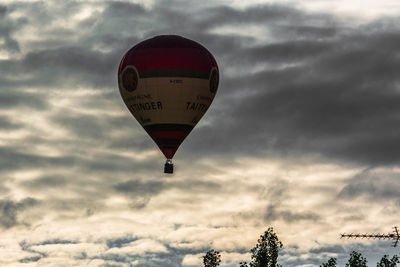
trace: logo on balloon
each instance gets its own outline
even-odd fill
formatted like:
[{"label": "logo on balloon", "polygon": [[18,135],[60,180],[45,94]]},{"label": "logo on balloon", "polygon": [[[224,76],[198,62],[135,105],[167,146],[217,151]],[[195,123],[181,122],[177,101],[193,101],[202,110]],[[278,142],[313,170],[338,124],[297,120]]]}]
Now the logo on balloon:
[{"label": "logo on balloon", "polygon": [[128,91],[131,92],[137,89],[138,81],[138,75],[136,69],[132,66],[127,66],[123,71],[121,77],[123,87]]},{"label": "logo on balloon", "polygon": [[219,82],[219,77],[218,70],[214,67],[211,72],[210,79],[210,91],[213,93],[215,93],[217,90]]}]

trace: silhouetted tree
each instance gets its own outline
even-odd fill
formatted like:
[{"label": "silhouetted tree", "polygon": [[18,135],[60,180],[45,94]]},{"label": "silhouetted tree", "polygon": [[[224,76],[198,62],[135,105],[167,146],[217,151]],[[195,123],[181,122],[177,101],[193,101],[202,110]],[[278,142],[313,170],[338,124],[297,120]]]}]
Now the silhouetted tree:
[{"label": "silhouetted tree", "polygon": [[240,263],[239,267],[248,267],[247,262],[240,262],[239,265]]},{"label": "silhouetted tree", "polygon": [[346,262],[346,267],[367,267],[367,262],[366,258],[365,258],[361,255],[362,254],[355,251],[352,251],[349,259],[347,264]]},{"label": "silhouetted tree", "polygon": [[281,265],[277,264],[279,249],[283,247],[282,243],[274,232],[272,227],[269,227],[259,239],[257,244],[251,251],[252,255],[251,258],[252,260],[249,265],[251,267],[278,267]]},{"label": "silhouetted tree", "polygon": [[377,267],[396,267],[398,262],[399,264],[400,262],[400,260],[398,256],[396,255],[393,256],[391,260],[390,258],[389,260],[388,255],[385,255],[381,258],[380,262],[377,263]]},{"label": "silhouetted tree", "polygon": [[337,259],[335,258],[330,258],[327,263],[323,263],[323,264],[319,266],[321,267],[337,267]]},{"label": "silhouetted tree", "polygon": [[219,266],[220,262],[221,262],[221,257],[220,252],[216,251],[212,249],[213,250],[208,251],[204,257],[203,255],[203,261],[204,267],[214,267]]}]

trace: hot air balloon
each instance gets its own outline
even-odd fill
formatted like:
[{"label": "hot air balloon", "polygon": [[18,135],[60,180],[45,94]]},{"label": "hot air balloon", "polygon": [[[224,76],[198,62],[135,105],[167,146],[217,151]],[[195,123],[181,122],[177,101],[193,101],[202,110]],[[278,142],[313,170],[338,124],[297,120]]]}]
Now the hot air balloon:
[{"label": "hot air balloon", "polygon": [[219,71],[216,61],[213,56],[205,47],[194,41],[175,35],[161,35],[146,40],[134,46],[123,56],[118,69],[118,85],[123,100],[131,113],[154,141],[165,156],[167,160],[164,166],[164,173],[173,173],[172,159],[180,145],[209,108],[217,92],[219,80]]}]

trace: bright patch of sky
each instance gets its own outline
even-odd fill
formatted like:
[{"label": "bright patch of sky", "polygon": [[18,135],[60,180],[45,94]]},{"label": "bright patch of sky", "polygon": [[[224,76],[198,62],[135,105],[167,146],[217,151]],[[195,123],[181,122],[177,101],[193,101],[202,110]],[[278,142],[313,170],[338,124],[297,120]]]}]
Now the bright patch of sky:
[{"label": "bright patch of sky", "polygon": [[310,11],[333,13],[341,16],[345,15],[358,17],[367,20],[374,19],[380,16],[396,16],[400,10],[400,3],[396,0],[383,0],[379,1],[375,0],[357,0],[353,1],[343,0],[270,0],[250,0],[246,1],[236,0],[221,0],[222,3],[234,6],[240,8],[245,8],[250,6],[266,4],[275,4],[291,6],[298,8],[303,7]]}]

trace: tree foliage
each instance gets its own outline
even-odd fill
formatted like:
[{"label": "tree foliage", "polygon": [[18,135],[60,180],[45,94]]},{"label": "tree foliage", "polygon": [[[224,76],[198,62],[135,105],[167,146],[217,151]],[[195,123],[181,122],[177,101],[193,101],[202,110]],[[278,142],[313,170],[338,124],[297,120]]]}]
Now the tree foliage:
[{"label": "tree foliage", "polygon": [[221,262],[221,257],[220,252],[216,251],[212,249],[213,250],[208,251],[204,257],[203,255],[203,261],[204,267],[214,267],[219,266],[220,262]]},{"label": "tree foliage", "polygon": [[337,267],[337,259],[335,258],[330,258],[327,263],[323,263],[323,264],[319,266],[321,267]]},{"label": "tree foliage", "polygon": [[400,262],[400,258],[396,255],[395,255],[390,259],[389,260],[388,255],[384,255],[381,259],[380,262],[377,263],[377,267],[396,267],[398,262],[399,264]]},{"label": "tree foliage", "polygon": [[362,254],[355,251],[352,251],[349,259],[347,264],[346,262],[346,267],[367,267],[367,262],[366,258],[365,258],[361,255]]},{"label": "tree foliage", "polygon": [[279,249],[283,247],[282,243],[274,232],[272,227],[269,227],[259,239],[257,244],[251,251],[252,255],[251,257],[252,261],[250,262],[249,267],[277,267],[281,265],[277,264]]}]

